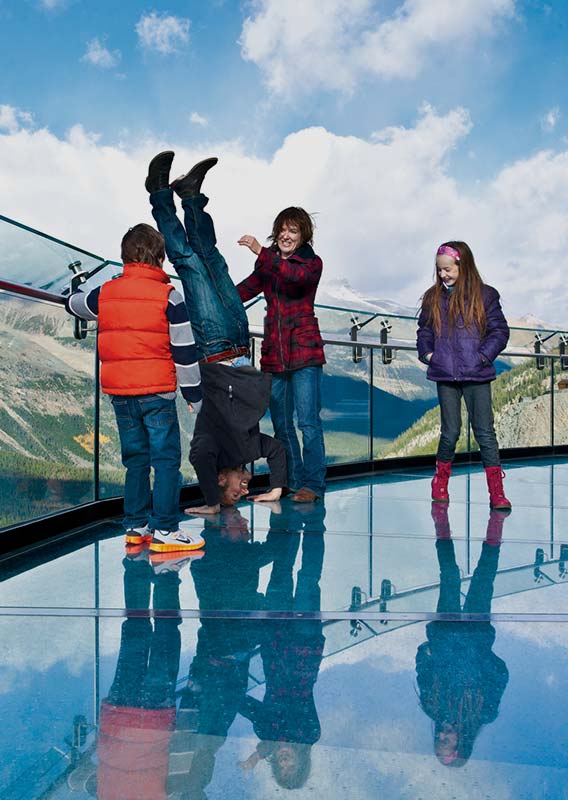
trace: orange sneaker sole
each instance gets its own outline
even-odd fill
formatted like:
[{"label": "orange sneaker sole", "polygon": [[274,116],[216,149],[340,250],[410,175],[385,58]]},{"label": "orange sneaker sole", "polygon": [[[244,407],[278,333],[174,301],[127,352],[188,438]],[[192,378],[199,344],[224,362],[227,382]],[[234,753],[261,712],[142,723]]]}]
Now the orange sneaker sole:
[{"label": "orange sneaker sole", "polygon": [[163,553],[186,552],[194,552],[204,548],[204,543],[194,544],[196,545],[161,543],[152,542],[149,549],[153,552]]},{"label": "orange sneaker sole", "polygon": [[[176,551],[176,553],[158,552],[152,552],[150,555],[150,560],[152,564],[157,564],[175,560],[176,556],[181,551]],[[198,550],[190,551],[191,555],[193,559],[197,560],[201,558],[205,555],[205,550]]]},{"label": "orange sneaker sole", "polygon": [[152,534],[148,535],[125,535],[126,544],[141,545],[145,543],[150,543],[152,540]]}]

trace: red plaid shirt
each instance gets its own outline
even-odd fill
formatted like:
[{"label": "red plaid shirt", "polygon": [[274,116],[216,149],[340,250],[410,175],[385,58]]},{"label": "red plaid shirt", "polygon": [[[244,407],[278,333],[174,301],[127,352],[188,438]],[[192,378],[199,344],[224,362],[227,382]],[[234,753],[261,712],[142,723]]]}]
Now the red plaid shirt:
[{"label": "red plaid shirt", "polygon": [[245,302],[263,292],[267,302],[267,312],[264,325],[264,336],[261,352],[261,371],[274,373],[325,364],[325,359],[322,340],[317,319],[314,313],[314,300],[322,269],[322,261],[309,244],[305,244],[286,260],[275,248],[262,248],[255,264],[254,272],[237,286],[241,300]]}]

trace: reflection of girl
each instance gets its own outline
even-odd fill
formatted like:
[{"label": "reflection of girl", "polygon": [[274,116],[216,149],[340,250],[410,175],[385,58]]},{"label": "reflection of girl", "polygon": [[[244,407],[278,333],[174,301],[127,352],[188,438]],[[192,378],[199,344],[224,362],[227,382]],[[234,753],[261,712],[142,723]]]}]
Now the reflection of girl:
[{"label": "reflection of girl", "polygon": [[[496,631],[489,622],[452,622],[434,621],[426,626],[427,640],[418,649],[416,659],[417,678],[421,707],[434,723],[434,752],[443,765],[455,767],[463,766],[471,756],[475,740],[482,726],[496,720],[501,698],[508,681],[508,671],[504,661],[492,651]],[[482,547],[482,552],[476,569],[472,577],[463,609],[465,613],[483,612],[489,613],[500,548],[488,542],[495,541],[488,527],[488,536]],[[438,539],[436,545],[440,569],[440,593],[437,612],[460,612],[461,579],[455,556],[453,541],[449,539]]]},{"label": "reflection of girl", "polygon": [[[310,503],[322,496],[325,489],[325,453],[323,431],[320,417],[322,366],[325,362],[323,344],[314,310],[315,295],[322,271],[322,262],[312,249],[313,225],[310,215],[303,208],[291,207],[280,212],[274,221],[271,237],[272,247],[263,248],[255,237],[247,235],[241,237],[238,244],[248,247],[257,257],[254,272],[237,286],[243,303],[263,292],[268,303],[262,347],[261,370],[272,374],[272,390],[270,410],[276,436],[286,448],[290,488],[295,491],[293,501]],[[301,453],[294,426],[294,410],[302,433],[303,449]]]}]

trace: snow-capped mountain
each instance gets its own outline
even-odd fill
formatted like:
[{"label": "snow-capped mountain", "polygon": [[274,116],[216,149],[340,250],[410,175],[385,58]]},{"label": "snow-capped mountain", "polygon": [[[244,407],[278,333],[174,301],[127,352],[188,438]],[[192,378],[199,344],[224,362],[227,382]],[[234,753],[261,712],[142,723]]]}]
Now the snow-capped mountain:
[{"label": "snow-capped mountain", "polygon": [[392,314],[407,316],[415,316],[416,309],[408,307],[387,299],[377,299],[365,296],[351,287],[346,278],[330,280],[319,285],[316,299],[316,303],[323,305],[330,305],[373,313]]}]

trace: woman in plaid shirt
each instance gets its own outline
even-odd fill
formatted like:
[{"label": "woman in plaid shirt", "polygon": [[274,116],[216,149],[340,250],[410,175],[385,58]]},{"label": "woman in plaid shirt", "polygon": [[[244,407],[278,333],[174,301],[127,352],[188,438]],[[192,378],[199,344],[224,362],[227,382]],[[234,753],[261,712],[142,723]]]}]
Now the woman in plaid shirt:
[{"label": "woman in plaid shirt", "polygon": [[[279,213],[273,224],[269,247],[262,247],[255,237],[247,234],[239,239],[239,244],[248,247],[257,257],[254,272],[237,286],[241,299],[245,302],[263,292],[268,303],[261,354],[261,370],[272,373],[272,388],[270,410],[276,436],[284,445],[287,453],[289,486],[295,493],[292,499],[298,502],[313,502],[322,496],[325,489],[325,452],[322,423],[320,418],[322,366],[325,362],[323,343],[314,311],[315,296],[322,270],[322,261],[313,250],[313,223],[309,214],[300,207],[289,207]],[[301,452],[294,425],[294,410],[302,433],[303,447]]]}]

